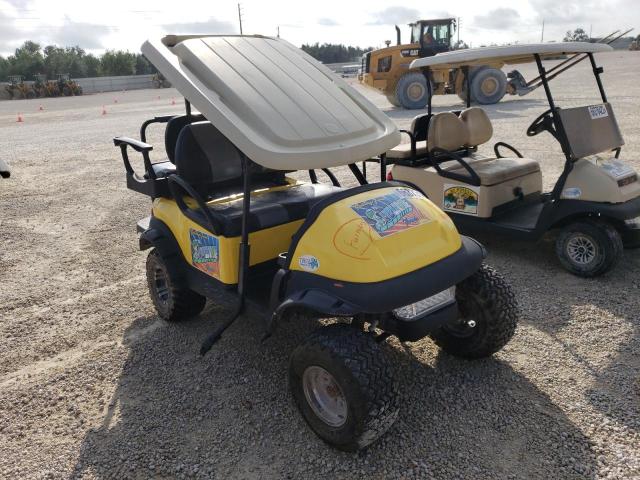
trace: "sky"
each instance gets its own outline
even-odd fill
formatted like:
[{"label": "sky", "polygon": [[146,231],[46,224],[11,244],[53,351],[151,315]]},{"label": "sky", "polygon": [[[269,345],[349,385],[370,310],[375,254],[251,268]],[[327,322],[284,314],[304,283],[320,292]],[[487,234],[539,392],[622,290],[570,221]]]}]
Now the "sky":
[{"label": "sky", "polygon": [[[625,30],[637,26],[640,34],[640,0],[479,0],[445,1],[407,0],[396,3],[392,0],[381,1],[317,0],[311,2],[288,0],[243,0],[241,6],[244,33],[276,36],[279,27],[281,37],[298,46],[304,43],[336,43],[364,47],[382,47],[386,39],[395,43],[394,23],[402,27],[403,42],[409,39],[407,23],[417,19],[460,17],[460,39],[474,46],[491,44],[540,42],[543,19],[545,24],[544,39],[560,41],[567,30],[581,27],[595,36],[604,36],[617,29]],[[104,0],[100,2],[63,0],[0,0],[0,55],[8,55],[27,39],[41,43],[68,46],[78,45],[97,55],[108,49],[120,49],[137,52],[145,39],[171,33],[207,33],[212,34],[239,33],[237,1],[217,0]]]}]

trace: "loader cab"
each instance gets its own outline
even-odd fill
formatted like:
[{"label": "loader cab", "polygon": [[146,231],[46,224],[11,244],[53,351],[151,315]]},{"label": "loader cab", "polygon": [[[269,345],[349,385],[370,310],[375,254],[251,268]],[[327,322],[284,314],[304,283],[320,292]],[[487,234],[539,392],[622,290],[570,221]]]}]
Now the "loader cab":
[{"label": "loader cab", "polygon": [[428,20],[423,20],[410,24],[411,34],[411,43],[420,43],[420,57],[432,56],[436,54],[449,51],[451,47],[451,39],[456,28],[456,21],[453,17],[448,19]]}]

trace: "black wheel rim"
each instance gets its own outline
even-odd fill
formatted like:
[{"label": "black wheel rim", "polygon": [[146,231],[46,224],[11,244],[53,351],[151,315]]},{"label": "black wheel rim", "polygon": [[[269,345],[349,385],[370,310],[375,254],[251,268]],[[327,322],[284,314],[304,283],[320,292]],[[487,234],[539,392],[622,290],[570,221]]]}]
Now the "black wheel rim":
[{"label": "black wheel rim", "polygon": [[156,267],[154,270],[153,283],[157,299],[163,305],[167,303],[170,297],[170,291],[168,283],[166,274],[162,268]]}]

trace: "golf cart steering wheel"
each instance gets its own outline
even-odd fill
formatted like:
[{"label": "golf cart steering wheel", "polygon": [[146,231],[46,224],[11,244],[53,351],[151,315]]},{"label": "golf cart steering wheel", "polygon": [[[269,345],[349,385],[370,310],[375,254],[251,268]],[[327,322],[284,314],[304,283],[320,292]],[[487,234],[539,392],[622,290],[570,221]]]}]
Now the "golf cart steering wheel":
[{"label": "golf cart steering wheel", "polygon": [[530,125],[527,129],[526,134],[531,137],[536,135],[546,130],[550,130],[553,126],[552,109],[548,109],[536,118]]}]

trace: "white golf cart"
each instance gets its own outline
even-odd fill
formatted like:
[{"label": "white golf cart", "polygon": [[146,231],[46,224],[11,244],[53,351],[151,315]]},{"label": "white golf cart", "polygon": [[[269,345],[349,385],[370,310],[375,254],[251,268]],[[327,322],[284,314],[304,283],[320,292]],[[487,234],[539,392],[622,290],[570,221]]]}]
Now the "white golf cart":
[{"label": "white golf cart", "polygon": [[[470,105],[463,111],[432,114],[430,103],[428,113],[415,119],[410,130],[411,143],[401,152],[388,151],[386,162],[395,164],[389,178],[414,184],[451,216],[458,228],[465,232],[489,231],[535,242],[551,229],[557,231],[556,252],[563,266],[576,275],[590,277],[602,274],[619,262],[623,247],[640,247],[640,185],[636,171],[619,158],[624,141],[601,81],[602,68],[596,65],[594,54],[612,50],[607,44],[573,43],[524,45],[493,48],[493,57],[507,64],[535,61],[549,106],[526,130],[529,137],[547,131],[559,142],[566,158],[563,170],[552,190],[543,193],[540,166],[536,160],[525,157],[515,148],[502,142],[495,143],[493,156],[478,155],[477,147],[490,141],[493,135],[492,125],[484,110]],[[543,59],[559,54],[573,55],[590,61],[602,103],[564,109],[556,105],[548,82],[568,67],[545,69]],[[472,69],[478,62],[487,60],[487,51],[459,50],[413,61],[410,68],[419,68],[428,79],[431,67],[449,65],[453,68]]]}]

